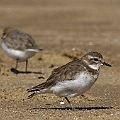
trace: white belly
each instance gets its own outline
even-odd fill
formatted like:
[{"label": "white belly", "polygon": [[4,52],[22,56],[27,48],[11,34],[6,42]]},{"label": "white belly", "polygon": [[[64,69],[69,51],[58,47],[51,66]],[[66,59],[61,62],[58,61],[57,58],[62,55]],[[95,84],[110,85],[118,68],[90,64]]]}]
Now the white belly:
[{"label": "white belly", "polygon": [[54,91],[52,92],[58,96],[63,97],[74,97],[82,94],[91,88],[91,87],[94,83],[96,79],[95,79],[87,74],[83,73],[82,73],[78,75],[75,80],[68,80],[61,82],[59,82],[49,90]]},{"label": "white belly", "polygon": [[2,43],[2,47],[6,54],[10,57],[16,60],[17,58],[19,62],[23,62],[30,58],[36,54],[36,52],[32,51],[23,51],[11,49],[7,48],[7,47],[4,43],[3,41]]}]

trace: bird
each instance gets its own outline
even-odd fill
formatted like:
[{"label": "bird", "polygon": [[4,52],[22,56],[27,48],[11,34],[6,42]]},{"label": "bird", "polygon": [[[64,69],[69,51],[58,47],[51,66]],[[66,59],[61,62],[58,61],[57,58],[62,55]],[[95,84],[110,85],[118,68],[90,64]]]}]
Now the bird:
[{"label": "bird", "polygon": [[74,60],[64,65],[53,70],[51,74],[46,81],[36,86],[26,90],[28,91],[26,92],[31,92],[33,93],[29,95],[28,98],[32,98],[34,95],[47,93],[51,93],[55,94],[55,95],[60,97],[64,97],[70,105],[73,110],[74,108],[68,98],[70,98],[82,95],[84,93],[89,90],[96,81],[98,78],[100,69],[103,65],[111,67],[111,65],[105,62],[102,55],[98,52],[89,52],[82,57]]},{"label": "bird", "polygon": [[32,57],[38,52],[42,50],[42,49],[38,47],[34,40],[31,36],[32,35],[30,35],[15,28],[9,27],[7,27],[3,29],[3,33],[1,39],[2,40],[1,43],[2,48],[7,55],[15,60],[16,62],[15,70],[17,71],[18,62],[26,62],[25,72],[27,72],[28,59]]}]

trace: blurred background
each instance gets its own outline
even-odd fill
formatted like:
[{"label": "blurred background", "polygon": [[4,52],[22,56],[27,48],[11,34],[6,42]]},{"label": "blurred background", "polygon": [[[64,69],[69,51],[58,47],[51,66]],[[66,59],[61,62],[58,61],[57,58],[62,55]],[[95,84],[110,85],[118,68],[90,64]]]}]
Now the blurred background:
[{"label": "blurred background", "polygon": [[[52,50],[58,50],[66,48],[76,48],[87,51],[91,51],[93,50],[103,52],[104,54],[108,54],[110,55],[114,53],[114,54],[119,55],[120,51],[120,1],[118,0],[73,0],[33,0],[27,0],[23,1],[19,0],[1,0],[0,3],[0,32],[2,35],[2,31],[4,27],[8,27],[8,26],[17,28],[32,35],[38,44],[46,49]],[[101,49],[102,46],[102,51]]]}]

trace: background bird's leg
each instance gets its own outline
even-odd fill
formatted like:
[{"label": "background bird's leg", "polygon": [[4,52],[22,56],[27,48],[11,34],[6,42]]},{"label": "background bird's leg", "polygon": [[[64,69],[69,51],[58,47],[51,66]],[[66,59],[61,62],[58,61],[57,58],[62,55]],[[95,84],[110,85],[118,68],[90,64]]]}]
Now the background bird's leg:
[{"label": "background bird's leg", "polygon": [[25,72],[27,72],[27,70],[28,60],[26,60],[26,65]]},{"label": "background bird's leg", "polygon": [[16,64],[15,68],[11,68],[11,71],[15,73],[16,74],[18,74],[20,72],[17,70],[18,62],[19,59],[16,59]]},{"label": "background bird's leg", "polygon": [[18,59],[16,59],[16,64],[15,69],[17,70],[18,63]]}]

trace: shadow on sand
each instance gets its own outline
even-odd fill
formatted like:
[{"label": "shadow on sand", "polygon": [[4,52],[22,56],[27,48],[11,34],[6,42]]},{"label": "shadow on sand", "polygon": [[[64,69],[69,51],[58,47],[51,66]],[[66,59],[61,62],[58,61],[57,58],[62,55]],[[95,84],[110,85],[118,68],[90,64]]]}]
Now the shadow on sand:
[{"label": "shadow on sand", "polygon": [[[13,72],[15,74],[44,74],[40,72],[34,72],[30,71],[24,72],[26,71],[19,71],[14,68],[9,69],[12,71],[10,72]],[[43,78],[44,80],[44,77]]]},{"label": "shadow on sand", "polygon": [[[108,109],[112,109],[114,107],[108,107],[103,106],[99,107],[75,107],[74,110],[101,110]],[[73,110],[73,109],[69,107],[64,107],[66,108],[32,108],[35,109],[43,109],[48,110],[46,109],[55,110]]]}]

